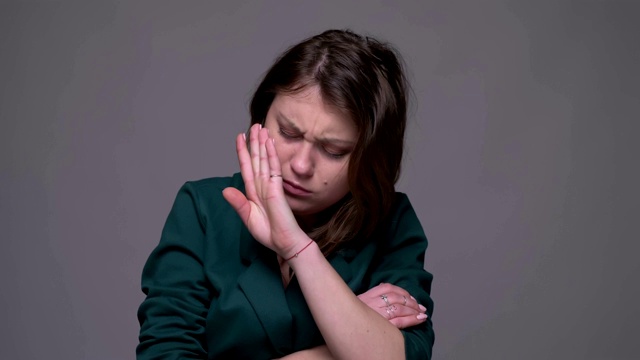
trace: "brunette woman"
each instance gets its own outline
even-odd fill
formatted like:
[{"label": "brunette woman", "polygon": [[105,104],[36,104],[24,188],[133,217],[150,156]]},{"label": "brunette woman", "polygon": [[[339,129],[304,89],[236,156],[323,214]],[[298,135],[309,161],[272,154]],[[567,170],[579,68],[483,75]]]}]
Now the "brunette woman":
[{"label": "brunette woman", "polygon": [[144,267],[142,287],[147,296],[138,313],[141,329],[138,359],[164,358],[304,359],[429,359],[434,340],[431,319],[433,304],[429,294],[432,276],[422,268],[428,240],[406,195],[395,191],[394,185],[400,175],[407,107],[407,85],[397,53],[387,44],[347,31],[330,30],[305,40],[287,50],[266,73],[251,101],[251,126],[247,134],[238,135],[236,145],[241,172],[230,177],[219,177],[186,183],[179,192],[166,223],[159,244]]}]

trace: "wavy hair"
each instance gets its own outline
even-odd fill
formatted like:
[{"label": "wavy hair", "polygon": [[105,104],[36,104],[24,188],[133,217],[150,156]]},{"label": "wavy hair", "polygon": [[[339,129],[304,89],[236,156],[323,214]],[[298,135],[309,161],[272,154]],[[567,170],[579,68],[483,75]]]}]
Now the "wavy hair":
[{"label": "wavy hair", "polygon": [[340,201],[325,212],[325,220],[308,234],[317,242],[325,257],[332,253],[342,244],[369,238],[392,207],[395,196],[395,185],[400,175],[406,125],[408,84],[405,77],[401,57],[393,47],[370,37],[365,37],[348,30],[329,30],[304,40],[288,49],[280,56],[266,73],[256,90],[250,104],[251,124],[264,123],[268,111],[276,95],[296,93],[310,86],[318,86],[323,101],[344,112],[356,125],[359,135],[354,149],[350,156],[348,170],[349,193]]}]

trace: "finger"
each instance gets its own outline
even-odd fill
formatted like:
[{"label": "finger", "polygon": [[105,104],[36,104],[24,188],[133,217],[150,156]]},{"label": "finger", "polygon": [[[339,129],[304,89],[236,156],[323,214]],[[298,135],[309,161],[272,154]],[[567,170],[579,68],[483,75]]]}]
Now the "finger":
[{"label": "finger", "polygon": [[231,205],[238,214],[243,222],[248,226],[248,220],[250,216],[251,210],[251,206],[249,202],[242,192],[237,189],[232,187],[227,187],[222,192],[223,196],[227,202]]},{"label": "finger", "polygon": [[245,191],[247,195],[247,198],[256,201],[256,192],[254,182],[254,177],[251,158],[247,148],[246,140],[246,136],[243,134],[239,134],[236,139],[236,149],[239,162],[240,166],[241,173],[245,186]]},{"label": "finger", "polygon": [[282,174],[280,161],[277,152],[275,145],[275,138],[270,138],[266,144],[267,155],[270,169],[272,173],[276,175],[280,175],[281,176],[270,177],[270,180],[278,184],[277,189],[282,192]]},{"label": "finger", "polygon": [[[261,128],[261,124],[254,124],[251,128],[249,137],[251,161],[254,178],[259,175],[260,162],[259,147],[259,132]],[[260,188],[255,189],[259,192]],[[258,186],[259,187],[259,184],[255,184]]]},{"label": "finger", "polygon": [[392,318],[398,317],[411,316],[417,316],[420,312],[416,310],[406,306],[398,305],[393,304],[393,305],[386,307],[385,312],[388,308],[392,314]]},{"label": "finger", "polygon": [[422,323],[426,321],[427,318],[426,315],[420,317],[416,316],[409,316],[397,317],[390,320],[389,321],[395,326],[399,329],[403,329],[411,327]]},{"label": "finger", "polygon": [[389,320],[399,317],[411,316],[415,317],[420,314],[413,309],[399,305],[392,305],[381,308],[372,309],[384,317]]},{"label": "finger", "polygon": [[[390,304],[396,304],[410,307],[419,312],[424,312],[427,310],[419,304],[416,299],[411,296],[407,291],[400,287],[389,283],[383,283],[371,289],[363,295],[377,297],[375,298],[381,299],[373,303],[380,307],[388,306],[387,302]],[[387,300],[386,302],[382,299],[383,294]]]},{"label": "finger", "polygon": [[411,297],[412,296],[403,295],[393,292],[387,294],[387,300],[390,302],[388,303],[410,308],[418,312],[423,312],[416,300]]},{"label": "finger", "polygon": [[269,137],[268,133],[268,129],[264,128],[259,131],[259,153],[260,177],[266,184],[272,174],[270,170],[267,153],[266,147],[266,143]]},{"label": "finger", "polygon": [[428,318],[426,314],[422,313],[417,313],[412,309],[405,307],[392,305],[380,310],[384,310],[380,314],[393,324],[400,329],[416,325],[423,322]]}]

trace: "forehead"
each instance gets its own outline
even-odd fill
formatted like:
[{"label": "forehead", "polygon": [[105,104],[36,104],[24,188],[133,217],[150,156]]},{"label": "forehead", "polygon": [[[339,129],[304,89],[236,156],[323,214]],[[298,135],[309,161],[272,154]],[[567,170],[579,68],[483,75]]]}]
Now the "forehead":
[{"label": "forehead", "polygon": [[346,136],[357,134],[357,128],[355,122],[342,110],[328,103],[323,99],[320,91],[317,86],[310,86],[292,93],[281,93],[277,94],[272,103],[269,111],[277,120],[294,125],[305,131],[311,128],[320,128],[324,132],[328,132],[333,135],[342,134]]}]

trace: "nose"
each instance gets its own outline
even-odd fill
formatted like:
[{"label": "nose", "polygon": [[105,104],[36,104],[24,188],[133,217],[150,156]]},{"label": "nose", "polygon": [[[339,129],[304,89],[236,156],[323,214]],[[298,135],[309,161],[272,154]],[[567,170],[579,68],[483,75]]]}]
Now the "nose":
[{"label": "nose", "polygon": [[307,142],[303,142],[296,150],[293,155],[290,162],[292,171],[297,175],[301,177],[309,177],[313,175],[314,167],[315,163],[313,157],[313,145]]}]

